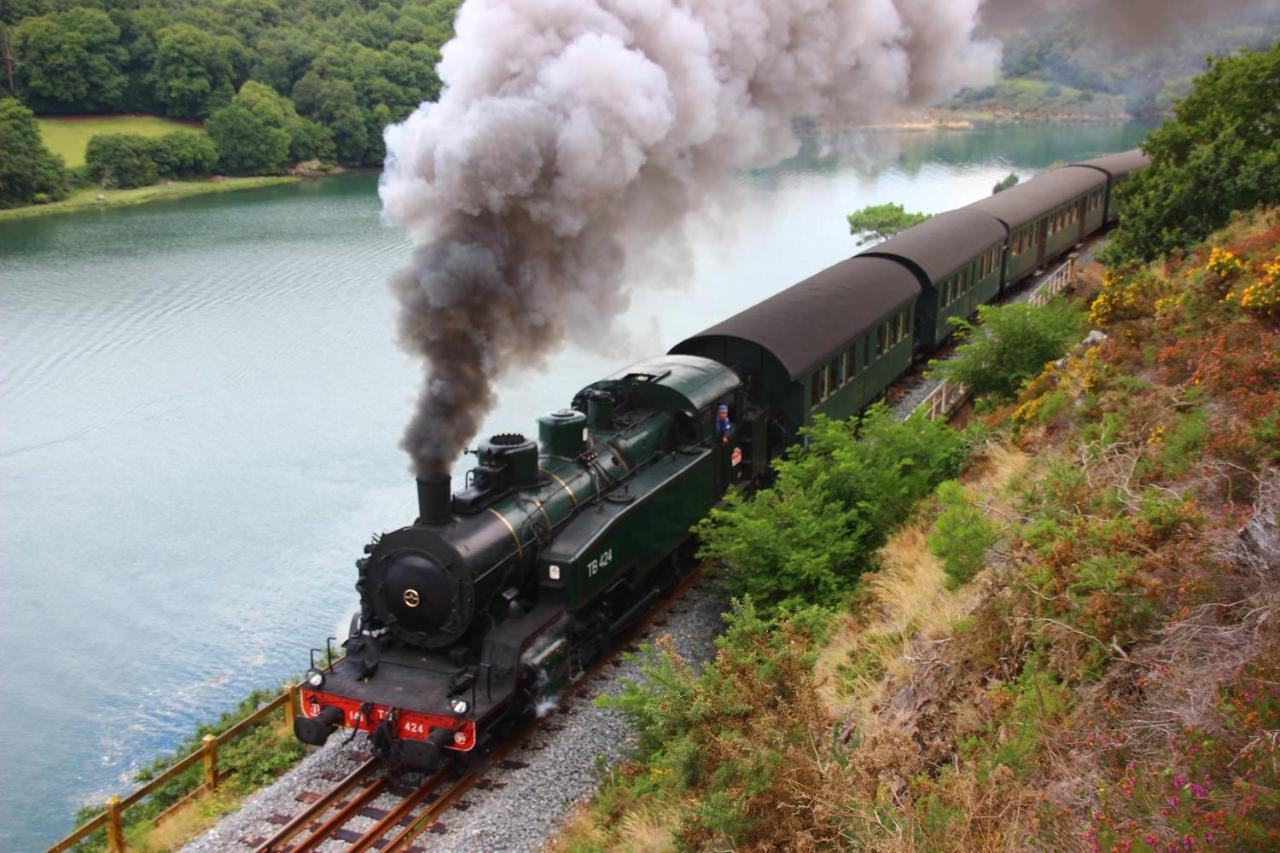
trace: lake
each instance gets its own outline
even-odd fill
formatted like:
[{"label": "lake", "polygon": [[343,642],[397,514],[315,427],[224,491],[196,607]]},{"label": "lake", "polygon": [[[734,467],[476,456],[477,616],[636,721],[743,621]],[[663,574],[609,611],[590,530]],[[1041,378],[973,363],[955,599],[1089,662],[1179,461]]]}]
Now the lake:
[{"label": "lake", "polygon": [[[412,410],[421,370],[394,342],[395,305],[386,281],[410,251],[401,232],[380,222],[375,174],[350,174],[297,185],[0,224],[0,641],[6,653],[0,666],[0,850],[43,847],[70,828],[76,807],[127,790],[130,774],[258,687],[275,685],[305,669],[309,648],[343,633],[355,605],[353,562],[371,533],[408,524],[417,514],[413,482],[398,441]],[[601,323],[599,352],[565,350],[540,373],[510,378],[484,431],[535,431],[536,415],[567,404],[577,389],[636,358],[664,351],[673,343],[857,251],[843,217],[864,205],[891,201],[932,213],[982,198],[1011,169],[1026,177],[1058,161],[1076,160],[1134,147],[1148,126],[1106,127],[1019,127],[959,132],[887,133],[807,143],[800,155],[776,168],[740,175],[735,199],[691,224],[690,280],[678,283],[637,280],[630,308],[615,330]]]}]

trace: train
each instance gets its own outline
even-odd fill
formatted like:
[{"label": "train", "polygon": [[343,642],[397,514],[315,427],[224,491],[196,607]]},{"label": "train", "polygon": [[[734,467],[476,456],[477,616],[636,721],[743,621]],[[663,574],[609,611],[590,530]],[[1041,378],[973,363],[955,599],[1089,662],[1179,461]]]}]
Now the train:
[{"label": "train", "polygon": [[549,706],[632,626],[674,589],[693,564],[692,528],[732,488],[759,482],[814,417],[847,418],[862,412],[917,361],[943,345],[958,318],[965,318],[1121,216],[1117,186],[1151,161],[1138,149],[1057,168],[965,207],[941,213],[676,344],[664,355],[648,359],[582,388],[565,408],[538,417],[536,439],[513,433],[493,435],[476,448],[477,463],[456,492],[448,475],[417,477],[418,515],[412,524],[375,536],[356,563],[360,604],[339,657],[315,649],[300,692],[294,735],[305,744],[322,745],[340,729],[366,732],[375,754],[397,765],[433,772],[449,754],[464,758],[530,713]]}]

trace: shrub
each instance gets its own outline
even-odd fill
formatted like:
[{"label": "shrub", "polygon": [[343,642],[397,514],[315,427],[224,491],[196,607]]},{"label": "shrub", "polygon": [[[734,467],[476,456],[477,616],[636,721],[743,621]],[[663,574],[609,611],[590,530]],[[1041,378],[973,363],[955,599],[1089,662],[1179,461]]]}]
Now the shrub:
[{"label": "shrub", "polygon": [[954,588],[971,580],[984,565],[986,552],[999,538],[996,529],[968,497],[964,489],[956,481],[946,481],[939,485],[936,496],[943,508],[926,539],[929,550],[943,562],[943,567],[948,577],[948,586]]},{"label": "shrub", "polygon": [[176,131],[151,140],[150,152],[159,177],[174,179],[207,177],[213,173],[218,163],[218,150],[212,140],[202,134],[191,131]]},{"label": "shrub", "polygon": [[699,799],[683,824],[672,828],[689,848],[724,847],[714,842],[751,835],[763,848],[790,838],[811,820],[794,785],[797,767],[812,763],[814,739],[826,737],[829,721],[817,696],[813,668],[816,643],[822,642],[831,614],[817,607],[782,613],[777,619],[764,619],[749,600],[735,600],[725,618],[726,630],[716,641],[719,654],[698,673],[675,653],[668,637],[643,653],[643,682],[625,682],[620,696],[601,696],[599,704],[620,710],[639,736],[638,756],[649,769],[631,782],[633,793],[651,795],[698,793]]},{"label": "shrub", "polygon": [[734,492],[696,528],[702,540],[701,555],[727,565],[727,583],[734,594],[748,594],[763,608],[837,603],[862,573],[872,565],[873,554],[937,482],[955,475],[967,453],[968,437],[941,422],[917,416],[902,422],[882,403],[869,409],[856,436],[854,423],[820,418],[801,432],[806,443],[775,463],[776,482],[749,500]]},{"label": "shrub", "polygon": [[100,134],[91,137],[86,150],[86,165],[93,180],[120,188],[131,188],[155,184],[159,174],[153,156],[153,141],[138,134]]},{"label": "shrub", "polygon": [[1001,306],[980,306],[978,310],[978,327],[964,320],[956,320],[963,342],[950,360],[930,362],[930,375],[967,386],[975,394],[992,394],[1001,399],[1011,399],[1023,384],[1040,373],[1046,364],[1063,356],[1072,343],[1079,340],[1084,330],[1082,307],[1059,298],[1040,308],[1024,302]]}]

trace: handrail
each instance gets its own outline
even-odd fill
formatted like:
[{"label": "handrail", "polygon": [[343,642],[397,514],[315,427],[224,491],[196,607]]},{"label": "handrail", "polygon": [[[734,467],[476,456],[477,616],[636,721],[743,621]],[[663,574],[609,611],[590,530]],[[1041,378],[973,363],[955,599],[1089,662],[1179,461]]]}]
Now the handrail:
[{"label": "handrail", "polygon": [[[930,420],[949,416],[969,397],[969,391],[963,385],[942,381],[917,405],[916,411],[923,409]],[[1077,253],[1072,252],[1065,262],[1048,275],[1031,294],[1028,300],[1035,307],[1043,307],[1055,296],[1074,286],[1077,279]]]},{"label": "handrail", "polygon": [[298,707],[299,684],[290,684],[280,694],[219,735],[205,735],[201,746],[123,798],[115,797],[110,798],[105,809],[48,848],[48,853],[62,853],[105,825],[107,829],[107,846],[110,853],[122,853],[125,849],[122,818],[124,810],[136,804],[199,762],[204,762],[204,776],[202,784],[194,790],[213,791],[219,780],[217,765],[217,750],[220,745],[231,742],[261,722],[272,713],[283,708],[286,725],[292,726]]},{"label": "handrail", "polygon": [[1078,255],[1074,252],[1069,255],[1068,260],[1052,272],[1029,297],[1029,302],[1037,307],[1042,307],[1049,302],[1052,298],[1075,284],[1077,275],[1076,265]]}]

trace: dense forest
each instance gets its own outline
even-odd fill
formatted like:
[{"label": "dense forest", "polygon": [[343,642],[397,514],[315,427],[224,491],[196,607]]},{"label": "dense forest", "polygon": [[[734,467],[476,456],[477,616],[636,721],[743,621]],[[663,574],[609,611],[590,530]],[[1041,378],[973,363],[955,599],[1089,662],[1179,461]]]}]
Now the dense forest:
[{"label": "dense forest", "polygon": [[[145,113],[204,122],[219,155],[215,167],[227,174],[269,174],[282,172],[290,163],[312,159],[349,165],[380,165],[384,155],[382,129],[438,95],[441,84],[434,71],[441,47],[452,35],[452,19],[461,0],[398,0],[378,3],[337,0],[10,0],[0,5],[0,71],[9,106],[4,109],[14,126],[0,129],[0,137],[23,137],[21,105],[37,114]],[[100,179],[105,170],[139,180],[165,171],[163,147],[134,138],[110,143],[106,149],[116,160],[91,159],[85,179]],[[181,139],[171,144],[190,150],[191,139]],[[44,192],[57,196],[57,181]]]}]

